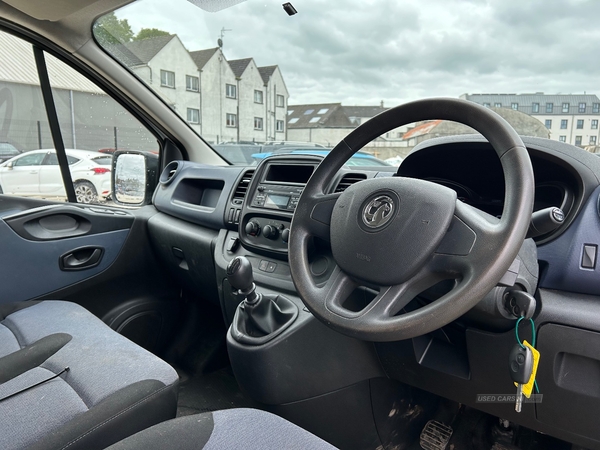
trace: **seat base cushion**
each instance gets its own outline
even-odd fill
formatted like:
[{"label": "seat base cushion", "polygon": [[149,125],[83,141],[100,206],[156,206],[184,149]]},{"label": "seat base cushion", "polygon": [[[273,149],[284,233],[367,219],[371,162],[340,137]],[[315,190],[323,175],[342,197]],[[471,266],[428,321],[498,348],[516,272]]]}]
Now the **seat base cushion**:
[{"label": "seat base cushion", "polygon": [[193,450],[203,449],[208,450],[243,450],[257,449],[266,450],[305,450],[309,449],[330,450],[336,448],[311,433],[271,413],[254,409],[240,408],[186,416],[161,423],[127,438],[109,447],[110,450],[162,450],[166,449]]}]

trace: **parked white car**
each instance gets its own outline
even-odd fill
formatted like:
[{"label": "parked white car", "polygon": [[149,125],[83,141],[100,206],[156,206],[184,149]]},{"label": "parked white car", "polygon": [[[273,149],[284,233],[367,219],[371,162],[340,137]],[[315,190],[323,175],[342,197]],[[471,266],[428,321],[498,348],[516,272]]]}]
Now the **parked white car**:
[{"label": "parked white car", "polygon": [[[56,153],[54,149],[41,149],[27,152],[6,161],[0,165],[0,193],[23,196],[47,198],[67,198],[63,183]],[[111,192],[111,172],[112,156],[92,151],[67,149],[66,153],[78,203],[93,203],[106,200]]]}]

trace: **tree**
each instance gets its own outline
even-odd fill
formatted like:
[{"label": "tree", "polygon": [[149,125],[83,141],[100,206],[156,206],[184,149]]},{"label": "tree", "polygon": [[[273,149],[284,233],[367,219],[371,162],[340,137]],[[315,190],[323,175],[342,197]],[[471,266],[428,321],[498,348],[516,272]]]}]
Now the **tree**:
[{"label": "tree", "polygon": [[167,32],[156,28],[142,28],[134,38],[133,36],[133,40],[140,40],[157,37],[162,36],[170,35],[171,34]]},{"label": "tree", "polygon": [[94,25],[94,34],[96,38],[101,45],[125,43],[129,42],[133,39],[134,34],[127,20],[128,19],[118,19],[114,13],[109,13],[98,20]]}]

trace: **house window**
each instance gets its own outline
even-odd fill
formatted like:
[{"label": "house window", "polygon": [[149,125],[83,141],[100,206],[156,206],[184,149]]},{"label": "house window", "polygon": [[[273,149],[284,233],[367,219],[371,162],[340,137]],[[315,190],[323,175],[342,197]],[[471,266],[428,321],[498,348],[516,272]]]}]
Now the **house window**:
[{"label": "house window", "polygon": [[568,125],[568,120],[566,119],[562,119],[561,121],[560,128],[563,129],[567,129]]},{"label": "house window", "polygon": [[552,113],[553,111],[553,103],[546,103],[546,113]]},{"label": "house window", "polygon": [[582,136],[576,136],[575,139],[575,145],[580,146],[581,146],[582,142]]},{"label": "house window", "polygon": [[518,110],[518,103],[511,103],[511,109],[516,110]]},{"label": "house window", "polygon": [[566,136],[564,135],[560,136],[559,137],[559,141],[562,142],[566,142]]},{"label": "house window", "polygon": [[539,103],[533,103],[532,106],[532,113],[539,113]]},{"label": "house window", "polygon": [[484,101],[483,105],[484,107],[489,108],[491,106],[490,103],[485,103]]},{"label": "house window", "polygon": [[175,73],[170,71],[160,70],[161,84],[164,87],[175,88]]},{"label": "house window", "polygon": [[593,103],[592,108],[592,112],[595,113],[600,113],[600,103]]},{"label": "house window", "polygon": [[309,115],[313,113],[314,111],[314,109],[309,109],[305,111],[304,114],[305,115]]},{"label": "house window", "polygon": [[293,124],[297,123],[299,119],[297,118],[293,118],[289,120],[288,123],[289,124]]},{"label": "house window", "polygon": [[327,113],[329,109],[330,108],[322,108],[324,109],[320,109],[317,114],[321,115]]},{"label": "house window", "polygon": [[194,76],[186,75],[186,90],[196,92],[200,91],[199,90],[199,78]]},{"label": "house window", "polygon": [[237,115],[235,114],[226,113],[226,126],[229,127],[236,127],[237,125]]},{"label": "house window", "polygon": [[284,121],[282,120],[277,120],[276,123],[276,131],[279,132],[284,132]]},{"label": "house window", "polygon": [[595,136],[590,136],[589,140],[589,144],[592,145],[596,145],[597,139],[597,137]]},{"label": "house window", "polygon": [[502,106],[502,104],[500,103],[495,103],[494,106],[498,108],[501,108]]},{"label": "house window", "polygon": [[321,117],[314,117],[310,119],[309,123],[315,123],[319,122],[320,118]]},{"label": "house window", "polygon": [[593,119],[592,121],[591,119],[591,129],[598,129],[598,121],[597,119]]},{"label": "house window", "polygon": [[548,130],[549,129],[552,127],[552,120],[550,119],[546,119],[545,122],[545,126]]},{"label": "house window", "polygon": [[233,99],[237,98],[237,87],[234,85],[230,84],[226,84],[226,97],[229,98],[233,98]]},{"label": "house window", "polygon": [[254,90],[254,102],[259,104],[263,104],[263,91],[259,90]]},{"label": "house window", "polygon": [[582,119],[578,119],[576,124],[576,128],[579,129],[583,129],[584,124],[584,120]]},{"label": "house window", "polygon": [[187,108],[187,121],[192,124],[199,124],[199,110],[197,109],[191,108]]},{"label": "house window", "polygon": [[258,117],[254,117],[254,129],[257,130],[263,130],[263,118]]},{"label": "house window", "polygon": [[579,113],[585,113],[586,111],[586,103],[579,103],[578,109]]},{"label": "house window", "polygon": [[294,110],[288,110],[287,113],[288,116],[292,114],[293,114]]},{"label": "house window", "polygon": [[283,95],[277,95],[276,98],[276,106],[279,107],[285,107],[285,99]]},{"label": "house window", "polygon": [[568,103],[562,103],[562,112],[564,113],[568,113],[569,111],[570,104]]}]

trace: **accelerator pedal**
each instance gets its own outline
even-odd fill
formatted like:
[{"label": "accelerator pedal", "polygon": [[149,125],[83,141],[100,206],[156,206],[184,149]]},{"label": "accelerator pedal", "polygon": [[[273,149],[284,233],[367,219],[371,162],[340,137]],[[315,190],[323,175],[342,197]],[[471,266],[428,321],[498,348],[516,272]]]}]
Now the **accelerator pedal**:
[{"label": "accelerator pedal", "polygon": [[451,437],[453,432],[452,428],[440,422],[433,420],[427,422],[420,435],[420,445],[423,450],[444,450],[446,447]]}]

